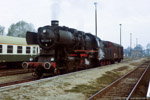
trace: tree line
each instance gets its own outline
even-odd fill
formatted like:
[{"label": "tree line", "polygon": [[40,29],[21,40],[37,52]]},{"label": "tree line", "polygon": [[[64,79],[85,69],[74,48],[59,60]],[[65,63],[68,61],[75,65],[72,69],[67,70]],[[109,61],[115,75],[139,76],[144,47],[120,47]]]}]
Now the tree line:
[{"label": "tree line", "polygon": [[[9,28],[8,29],[8,33],[5,35],[10,36],[21,37],[25,37],[26,36],[26,32],[29,31],[35,32],[35,28],[34,28],[33,24],[25,22],[26,21],[20,21],[14,24],[11,24]],[[1,25],[0,26],[0,35],[4,35],[5,29],[5,27]]]},{"label": "tree line", "polygon": [[143,45],[137,44],[134,48],[128,47],[129,48],[124,48],[124,56],[127,57],[144,57],[142,56],[150,57],[150,43],[147,44],[145,49],[141,46]]}]

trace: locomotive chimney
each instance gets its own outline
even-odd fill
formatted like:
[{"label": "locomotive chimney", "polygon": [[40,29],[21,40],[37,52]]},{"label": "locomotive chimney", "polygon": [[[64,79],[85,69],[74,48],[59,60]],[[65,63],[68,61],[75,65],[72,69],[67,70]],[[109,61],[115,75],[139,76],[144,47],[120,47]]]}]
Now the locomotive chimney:
[{"label": "locomotive chimney", "polygon": [[58,26],[59,25],[59,21],[57,20],[52,20],[51,22],[51,26]]}]

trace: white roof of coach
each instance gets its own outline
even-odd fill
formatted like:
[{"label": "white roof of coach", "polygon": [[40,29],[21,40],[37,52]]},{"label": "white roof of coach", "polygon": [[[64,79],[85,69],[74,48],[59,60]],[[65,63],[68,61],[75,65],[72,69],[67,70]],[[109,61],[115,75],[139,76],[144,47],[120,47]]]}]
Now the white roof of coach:
[{"label": "white roof of coach", "polygon": [[0,44],[14,44],[27,45],[26,39],[24,38],[19,37],[5,36],[0,35]]}]

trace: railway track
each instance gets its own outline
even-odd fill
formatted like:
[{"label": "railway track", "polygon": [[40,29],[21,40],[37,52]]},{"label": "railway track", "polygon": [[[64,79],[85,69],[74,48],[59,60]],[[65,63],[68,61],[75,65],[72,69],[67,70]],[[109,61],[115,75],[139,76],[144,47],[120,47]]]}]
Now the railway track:
[{"label": "railway track", "polygon": [[[123,76],[106,87],[95,94],[86,100],[123,100],[136,99],[133,97],[132,99],[132,96],[136,90],[139,85],[140,82],[143,77],[147,71],[150,65],[150,62],[147,62],[143,64],[137,67],[137,68]],[[140,99],[147,99],[145,98],[137,98]]]},{"label": "railway track", "polygon": [[[0,77],[3,76],[13,75],[18,74],[22,74],[30,72],[27,70],[29,69],[7,69],[3,70],[0,70]],[[10,82],[8,82],[0,84],[0,87],[2,87],[16,84],[23,83],[31,81],[38,80],[34,78],[29,78],[27,79],[23,79],[18,81],[18,80]],[[46,78],[45,76],[44,78]]]},{"label": "railway track", "polygon": [[[15,69],[17,68],[13,69],[9,69],[5,68],[2,67],[0,70],[0,77],[5,76],[14,75],[19,74],[23,74],[33,72],[34,69],[29,69],[31,70],[25,69]],[[127,60],[123,60],[122,63],[124,63],[130,61],[132,59],[125,59]]]},{"label": "railway track", "polygon": [[0,70],[0,77],[5,76],[14,75],[19,74],[23,74],[31,72],[27,69],[2,69],[4,70]]},{"label": "railway track", "polygon": [[12,85],[15,85],[16,84],[28,82],[38,80],[34,78],[28,78],[26,79],[18,80],[16,81],[8,82],[0,84],[0,88],[1,87]]}]

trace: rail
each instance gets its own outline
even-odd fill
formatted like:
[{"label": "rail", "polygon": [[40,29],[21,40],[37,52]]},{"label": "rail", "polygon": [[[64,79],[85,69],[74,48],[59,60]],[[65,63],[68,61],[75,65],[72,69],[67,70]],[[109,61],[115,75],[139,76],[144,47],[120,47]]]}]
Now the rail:
[{"label": "rail", "polygon": [[129,100],[134,92],[136,88],[145,74],[150,65],[149,63],[144,63],[139,66],[135,68],[135,69],[124,75],[109,85],[98,92],[87,99],[88,100],[95,100],[100,97],[104,95],[106,93],[112,88],[122,81],[124,79],[130,75],[138,69],[140,68],[144,68],[145,67],[140,67],[146,65],[147,65],[147,66],[140,77],[138,81],[134,87],[131,92],[128,96],[127,98],[125,97],[123,98],[126,98],[126,100]]},{"label": "rail", "polygon": [[1,87],[12,85],[15,85],[16,84],[28,82],[38,80],[34,78],[27,78],[29,79],[24,79],[16,81],[8,82],[0,84],[0,88]]}]

